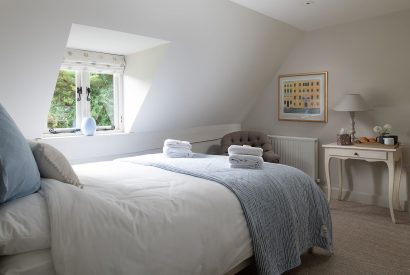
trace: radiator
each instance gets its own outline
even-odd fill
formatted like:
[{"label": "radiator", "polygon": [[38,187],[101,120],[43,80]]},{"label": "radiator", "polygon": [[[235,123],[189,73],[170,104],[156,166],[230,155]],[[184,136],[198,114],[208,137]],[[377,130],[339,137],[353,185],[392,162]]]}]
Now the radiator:
[{"label": "radiator", "polygon": [[272,144],[274,152],[280,156],[280,163],[283,164],[298,168],[303,171],[310,176],[319,183],[318,176],[318,138],[293,137],[285,136],[267,135]]}]

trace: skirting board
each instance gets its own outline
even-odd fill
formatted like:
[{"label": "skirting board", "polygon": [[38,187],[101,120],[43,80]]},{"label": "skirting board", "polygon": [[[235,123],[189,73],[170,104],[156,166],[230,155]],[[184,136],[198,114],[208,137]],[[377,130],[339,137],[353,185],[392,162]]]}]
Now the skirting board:
[{"label": "skirting board", "polygon": [[[375,205],[382,207],[388,208],[388,197],[386,196],[381,196],[371,195],[367,193],[356,192],[352,191],[344,190],[342,194],[342,198],[343,200],[356,202],[364,204]],[[400,204],[403,208],[405,212],[406,211],[410,212],[410,201],[408,200],[400,200]],[[331,198],[333,199],[337,199],[339,190],[337,187],[332,187],[331,194]],[[327,187],[325,186],[321,186],[325,193],[327,193]]]}]

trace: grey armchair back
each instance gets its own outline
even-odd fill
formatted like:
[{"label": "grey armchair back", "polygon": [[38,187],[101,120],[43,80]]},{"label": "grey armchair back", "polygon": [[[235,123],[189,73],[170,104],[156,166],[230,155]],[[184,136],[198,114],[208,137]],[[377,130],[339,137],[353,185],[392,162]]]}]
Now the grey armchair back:
[{"label": "grey armchair back", "polygon": [[220,150],[220,154],[224,155],[228,154],[228,150],[229,146],[234,145],[248,145],[254,147],[259,147],[263,149],[263,158],[265,162],[279,163],[279,156],[274,153],[271,143],[270,143],[266,134],[260,132],[250,131],[238,131],[227,134],[222,138],[221,143]]}]

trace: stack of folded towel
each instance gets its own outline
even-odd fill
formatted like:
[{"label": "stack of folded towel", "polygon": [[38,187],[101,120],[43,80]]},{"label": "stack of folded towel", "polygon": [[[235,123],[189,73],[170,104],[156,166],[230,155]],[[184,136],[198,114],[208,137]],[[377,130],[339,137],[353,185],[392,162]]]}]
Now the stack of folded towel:
[{"label": "stack of folded towel", "polygon": [[184,141],[171,139],[167,139],[164,143],[163,152],[165,156],[172,158],[188,158],[193,156],[193,152],[191,151],[192,147],[192,146],[188,141]]},{"label": "stack of folded towel", "polygon": [[235,168],[239,168],[258,169],[262,168],[264,162],[262,157],[263,153],[263,149],[261,148],[246,146],[231,145],[228,149],[230,167]]}]

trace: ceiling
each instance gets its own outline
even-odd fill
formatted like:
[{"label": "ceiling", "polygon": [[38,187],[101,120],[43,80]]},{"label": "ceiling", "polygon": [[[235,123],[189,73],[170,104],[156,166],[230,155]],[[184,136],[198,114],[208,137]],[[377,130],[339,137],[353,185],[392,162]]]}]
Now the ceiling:
[{"label": "ceiling", "polygon": [[403,10],[410,9],[410,0],[230,0],[233,2],[273,18],[291,25],[299,29],[307,31],[334,25],[346,23]]},{"label": "ceiling", "polygon": [[72,24],[69,37],[67,43],[67,48],[79,49],[113,54],[124,55],[134,54],[134,53],[143,51],[170,42],[163,40],[137,35],[121,32],[105,29],[76,24]]}]

